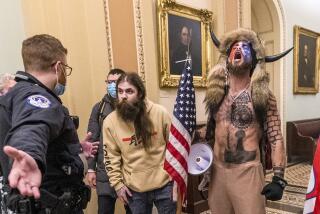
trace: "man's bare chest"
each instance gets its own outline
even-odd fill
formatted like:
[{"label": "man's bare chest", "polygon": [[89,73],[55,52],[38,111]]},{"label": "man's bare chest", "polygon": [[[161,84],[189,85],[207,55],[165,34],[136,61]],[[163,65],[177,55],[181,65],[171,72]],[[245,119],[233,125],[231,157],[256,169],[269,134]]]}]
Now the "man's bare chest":
[{"label": "man's bare chest", "polygon": [[237,164],[255,160],[260,136],[260,132],[259,128],[254,111],[250,92],[248,90],[244,90],[235,96],[228,94],[222,103],[215,117],[216,121],[216,128],[215,132],[216,136],[216,143],[218,147],[224,151],[224,162]]}]

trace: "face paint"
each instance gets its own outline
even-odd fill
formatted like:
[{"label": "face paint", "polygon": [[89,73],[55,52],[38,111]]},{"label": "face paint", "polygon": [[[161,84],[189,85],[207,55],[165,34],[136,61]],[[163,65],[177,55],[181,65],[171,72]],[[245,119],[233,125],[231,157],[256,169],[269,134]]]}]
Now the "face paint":
[{"label": "face paint", "polygon": [[252,55],[250,45],[250,43],[245,41],[238,41],[240,42],[236,42],[232,47],[230,54],[228,58],[229,63],[233,64],[234,65],[239,65],[245,63],[245,64],[253,62],[252,61]]}]

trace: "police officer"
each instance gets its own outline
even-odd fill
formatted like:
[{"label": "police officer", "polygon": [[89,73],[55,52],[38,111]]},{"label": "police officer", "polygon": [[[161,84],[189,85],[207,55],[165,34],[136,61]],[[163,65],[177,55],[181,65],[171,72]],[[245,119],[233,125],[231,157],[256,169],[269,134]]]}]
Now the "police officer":
[{"label": "police officer", "polygon": [[[71,74],[72,68],[68,66],[66,60],[67,50],[60,41],[52,36],[43,34],[44,35],[36,35],[25,40],[22,45],[22,56],[26,72],[17,72],[16,77],[17,84],[4,96],[0,97],[0,122],[1,126],[0,139],[1,166],[5,182],[9,184],[12,189],[7,201],[11,209],[19,213],[80,213],[85,208],[90,197],[90,191],[83,183],[86,161],[81,152],[81,147],[76,130],[67,108],[63,106],[59,96],[64,93],[67,80],[67,76]],[[21,194],[16,194],[15,188]],[[91,137],[87,136],[86,141]]]}]

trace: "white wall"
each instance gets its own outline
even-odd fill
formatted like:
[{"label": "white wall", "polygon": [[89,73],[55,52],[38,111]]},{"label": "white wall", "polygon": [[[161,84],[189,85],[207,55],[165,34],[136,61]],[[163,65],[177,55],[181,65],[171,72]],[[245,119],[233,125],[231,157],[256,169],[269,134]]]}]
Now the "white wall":
[{"label": "white wall", "polygon": [[[320,5],[320,1],[316,0],[280,0],[284,10],[286,25],[286,43],[287,41],[286,47],[293,46],[293,26],[296,25],[312,30],[316,32],[320,32],[320,15],[319,11]],[[286,114],[285,119],[287,121],[320,117],[320,94],[312,95],[293,95],[293,54],[290,54],[285,61],[286,63],[286,76],[287,88],[285,89],[286,103],[286,108],[285,110]]]},{"label": "white wall", "polygon": [[0,68],[0,74],[8,72],[10,73],[14,73],[18,70],[23,70],[23,65],[21,55],[21,45],[22,41],[25,37],[24,27],[23,23],[21,3],[21,0],[0,0],[0,61],[1,59]]}]

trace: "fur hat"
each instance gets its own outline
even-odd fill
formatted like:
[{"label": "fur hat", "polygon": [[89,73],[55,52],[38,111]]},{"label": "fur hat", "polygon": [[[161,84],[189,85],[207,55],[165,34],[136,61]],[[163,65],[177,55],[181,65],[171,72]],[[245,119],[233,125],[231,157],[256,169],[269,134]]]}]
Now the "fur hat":
[{"label": "fur hat", "polygon": [[265,64],[264,60],[265,54],[265,49],[263,44],[256,33],[254,31],[247,29],[241,28],[227,34],[222,38],[221,43],[219,47],[220,56],[218,62],[212,69],[209,73],[207,83],[207,89],[204,102],[206,103],[206,108],[207,112],[217,111],[223,99],[226,94],[226,78],[227,70],[226,66],[227,60],[227,52],[235,42],[240,41],[247,41],[251,43],[253,49],[256,53],[257,63],[253,71],[253,75],[251,76],[251,80],[252,98],[254,107],[256,112],[266,111],[269,94],[269,76],[265,69]]}]

